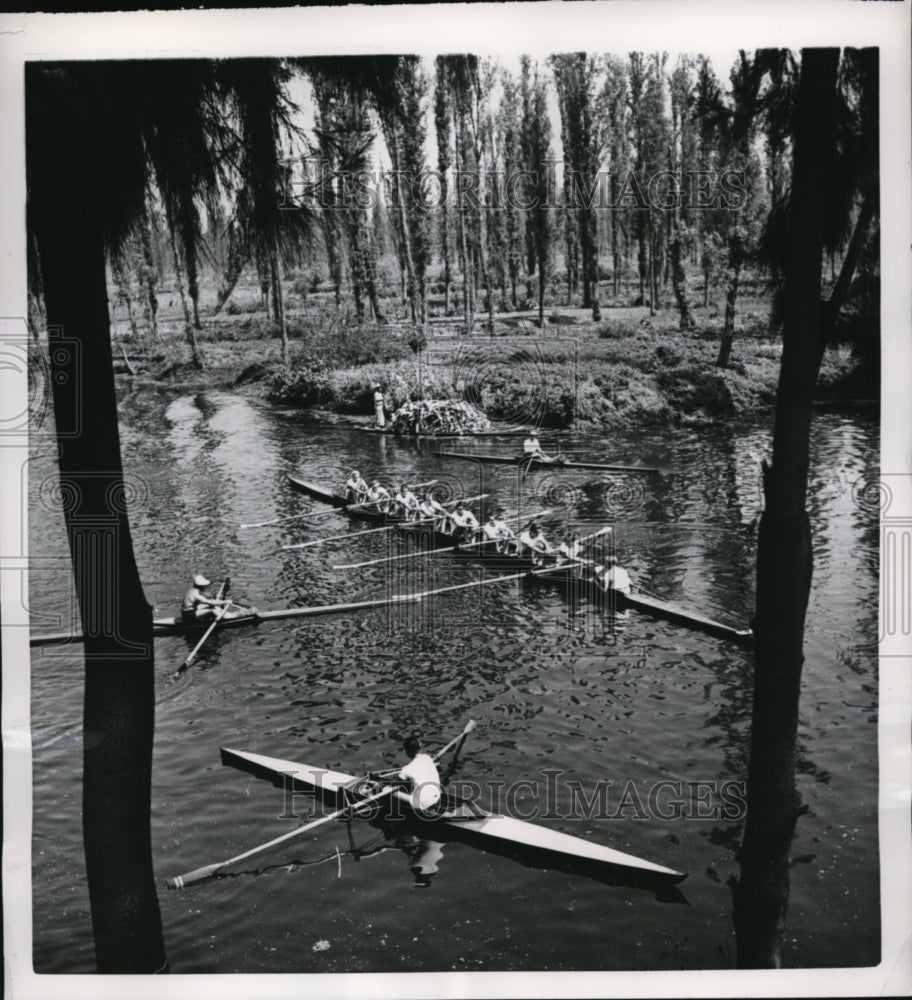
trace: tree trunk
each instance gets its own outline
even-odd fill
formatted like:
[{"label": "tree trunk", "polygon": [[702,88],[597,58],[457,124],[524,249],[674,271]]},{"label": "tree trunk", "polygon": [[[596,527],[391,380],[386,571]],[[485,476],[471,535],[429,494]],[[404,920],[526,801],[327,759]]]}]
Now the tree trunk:
[{"label": "tree trunk", "polygon": [[149,229],[149,221],[148,214],[144,213],[140,227],[143,256],[143,283],[146,290],[147,314],[151,337],[154,341],[158,339],[157,318],[158,302],[156,292],[156,273],[154,257]]},{"label": "tree trunk", "polygon": [[288,345],[287,326],[284,307],[284,298],[282,289],[277,248],[273,247],[269,260],[269,265],[273,303],[274,316],[278,327],[281,340],[281,354],[283,367],[288,367]]},{"label": "tree trunk", "polygon": [[719,352],[716,363],[717,367],[724,368],[728,366],[733,341],[736,312],[736,306],[739,284],[741,265],[740,243],[737,238],[733,238],[730,251],[730,261],[729,280],[726,295],[726,303],[723,333]]},{"label": "tree trunk", "polygon": [[834,49],[804,49],[796,115],[794,165],[785,274],[783,350],[773,436],[772,468],[764,468],[765,508],[761,516],[758,535],[756,643],[747,815],[740,857],[740,878],[734,887],[735,921],[739,968],[776,967],[782,965],[782,942],[789,897],[789,852],[797,818],[802,813],[795,784],[795,765],[804,627],[812,576],[812,552],[809,520],[805,510],[813,397],[820,364],[820,288],[823,246],[829,207],[826,185],[821,183],[835,159],[835,95],[839,51]]},{"label": "tree trunk", "polygon": [[46,110],[28,115],[29,156],[32,161],[28,213],[39,247],[48,322],[63,332],[57,343],[51,342],[52,389],[58,437],[61,495],[85,642],[83,832],[97,967],[100,973],[156,973],[168,969],[152,865],[150,823],[151,779],[154,714],[154,659],[152,610],[145,599],[135,562],[122,472],[105,274],[105,256],[97,157],[106,153],[93,150],[81,117],[55,92],[38,97],[33,86],[29,99]]},{"label": "tree trunk", "polygon": [[673,287],[679,312],[680,320],[679,326],[682,331],[690,331],[693,327],[693,320],[687,288],[686,275],[683,258],[682,238],[680,230],[677,225],[672,233],[670,251],[670,259]]},{"label": "tree trunk", "polygon": [[175,269],[175,275],[185,323],[185,334],[190,347],[193,364],[199,370],[203,370],[204,363],[195,334],[183,282],[182,268],[180,262],[180,255],[175,237],[172,216],[170,211],[166,209],[172,253]]}]

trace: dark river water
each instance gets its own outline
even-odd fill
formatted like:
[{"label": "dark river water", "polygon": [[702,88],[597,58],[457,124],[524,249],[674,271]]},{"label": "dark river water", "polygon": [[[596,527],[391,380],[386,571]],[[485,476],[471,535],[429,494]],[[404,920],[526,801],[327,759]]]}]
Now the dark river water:
[{"label": "dark river water", "polygon": [[[153,783],[152,839],[169,960],[174,973],[705,969],[735,966],[730,887],[741,830],[737,785],[746,777],[752,658],[736,645],[632,612],[615,627],[553,586],[506,583],[452,592],[415,606],[261,624],[214,634],[190,671],[174,676],[195,640],[169,636],[156,642],[157,712]],[[180,395],[138,389],[121,400],[121,428],[135,545],[147,596],[158,616],[172,614],[192,573],[232,577],[232,595],[265,609],[372,599],[404,586],[439,587],[478,579],[479,570],[446,556],[338,572],[331,565],[387,555],[397,540],[384,532],[293,551],[282,544],[367,528],[339,514],[242,531],[237,526],[321,508],[285,484],[288,471],[327,485],[340,484],[352,468],[396,482],[438,479],[465,496],[490,491],[508,511],[546,509],[589,530],[612,522],[618,555],[642,589],[743,627],[752,615],[759,466],[771,439],[767,424],[561,438],[566,453],[665,468],[662,477],[626,477],[597,472],[535,472],[518,488],[515,468],[487,466],[483,485],[476,465],[434,458],[434,449],[342,428],[244,396],[215,392]],[[859,487],[878,474],[878,432],[874,417],[818,414],[814,421],[809,499],[816,557],[802,689],[797,785],[808,810],[796,827],[785,960],[791,966],[863,966],[879,962],[877,798],[877,511],[858,503]],[[281,790],[219,762],[219,747],[244,749],[355,773],[401,762],[401,737],[417,730],[435,748],[455,737],[471,717],[479,724],[465,744],[459,777],[513,792],[513,807],[551,815],[540,822],[690,873],[677,892],[660,892],[455,841],[429,848],[436,874],[416,878],[411,846],[364,822],[347,829],[336,821],[228,870],[230,874],[179,891],[165,888],[170,877],[235,855],[304,823],[314,807],[299,802],[300,819],[284,819]],[[40,973],[94,970],[80,819],[82,672],[79,646],[32,655],[34,963]],[[33,456],[31,486],[32,613],[68,615],[71,604],[62,520],[50,487],[56,471],[49,448]],[[574,787],[587,795],[608,780],[608,816],[574,811]],[[516,438],[459,446],[504,453]]]}]

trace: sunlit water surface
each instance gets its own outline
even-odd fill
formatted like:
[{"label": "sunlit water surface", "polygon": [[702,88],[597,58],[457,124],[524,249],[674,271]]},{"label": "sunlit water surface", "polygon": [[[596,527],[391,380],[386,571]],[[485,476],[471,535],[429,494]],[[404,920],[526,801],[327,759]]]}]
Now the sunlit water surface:
[{"label": "sunlit water surface", "polygon": [[[735,963],[730,888],[742,824],[722,813],[721,788],[745,778],[752,655],[730,643],[632,613],[613,630],[583,601],[572,602],[557,588],[506,583],[447,594],[419,605],[238,628],[213,635],[189,672],[174,674],[197,638],[169,637],[156,642],[157,698],[152,833],[167,949],[173,972],[306,972],[731,968]],[[175,613],[182,588],[194,572],[232,577],[232,594],[263,609],[371,599],[403,587],[440,587],[477,579],[479,570],[445,556],[339,572],[332,565],[389,555],[399,542],[385,532],[289,552],[282,544],[363,529],[340,514],[241,531],[237,526],[322,509],[286,485],[287,471],[327,485],[340,484],[352,467],[393,482],[437,479],[466,496],[489,491],[511,512],[519,503],[516,470],[453,462],[435,458],[431,447],[379,438],[229,393],[169,394],[141,389],[123,397],[120,420],[136,552],[148,598],[159,616]],[[868,965],[879,961],[877,801],[877,512],[859,501],[859,486],[876,477],[878,437],[874,418],[818,414],[814,423],[809,501],[816,553],[802,689],[798,785],[809,812],[798,822],[785,959],[797,966]],[[744,626],[752,613],[760,460],[769,453],[767,425],[562,437],[567,454],[665,468],[663,477],[625,477],[596,472],[535,472],[523,483],[523,510],[549,509],[589,530],[613,521],[616,549],[636,582],[652,593]],[[677,895],[612,884],[583,872],[541,868],[464,843],[446,843],[429,884],[411,871],[412,857],[370,824],[353,824],[352,835],[368,856],[356,858],[345,825],[332,823],[183,892],[165,889],[168,877],[235,855],[305,822],[313,807],[300,801],[298,820],[280,819],[283,793],[268,783],[219,764],[220,746],[245,749],[356,773],[401,760],[400,738],[414,729],[440,747],[472,717],[479,723],[464,749],[459,777],[514,788],[514,808],[558,814],[544,823],[690,873]],[[78,647],[34,652],[32,663],[34,759],[34,962],[40,972],[93,971],[93,954],[80,821],[82,670]],[[52,454],[38,447],[31,469],[31,538],[33,614],[70,619],[72,603],[61,514],[54,504]],[[569,815],[574,780],[587,795],[607,779],[612,819]],[[459,445],[502,453],[518,444],[514,438]],[[554,796],[545,800],[546,771],[553,772]]]}]

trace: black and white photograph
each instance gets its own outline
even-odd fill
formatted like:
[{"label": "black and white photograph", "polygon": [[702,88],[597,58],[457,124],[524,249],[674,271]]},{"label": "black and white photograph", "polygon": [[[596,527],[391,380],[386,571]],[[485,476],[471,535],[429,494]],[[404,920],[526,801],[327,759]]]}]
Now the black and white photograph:
[{"label": "black and white photograph", "polygon": [[910,756],[912,624],[910,3],[645,3],[524,3],[2,16],[4,154],[0,563],[3,675],[5,989],[14,997],[343,997],[868,996],[912,991],[912,864]]}]

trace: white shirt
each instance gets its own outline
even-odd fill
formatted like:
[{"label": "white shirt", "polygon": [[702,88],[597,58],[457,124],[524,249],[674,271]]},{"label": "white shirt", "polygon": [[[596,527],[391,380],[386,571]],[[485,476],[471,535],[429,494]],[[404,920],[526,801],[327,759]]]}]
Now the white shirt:
[{"label": "white shirt", "polygon": [[572,541],[565,541],[561,543],[558,550],[561,555],[565,556],[569,559],[575,559],[582,553],[582,543],[578,540]]},{"label": "white shirt", "polygon": [[457,511],[450,515],[453,523],[460,527],[478,528],[478,522],[474,515],[468,510],[463,510],[461,514]]},{"label": "white shirt", "polygon": [[439,773],[433,760],[428,754],[419,753],[407,764],[400,771],[399,777],[412,782],[412,800],[415,808],[424,811],[433,807],[441,799],[441,791]]},{"label": "white shirt", "polygon": [[612,588],[621,593],[626,594],[630,593],[631,589],[631,580],[626,570],[622,567],[618,566],[614,566],[610,571],[608,575],[609,584]]},{"label": "white shirt", "polygon": [[530,532],[527,530],[520,535],[520,543],[525,546],[539,552],[550,552],[550,547],[542,533],[539,533],[533,538]]},{"label": "white shirt", "polygon": [[540,453],[541,449],[540,444],[536,436],[525,439],[523,448],[526,455],[535,455]]}]

